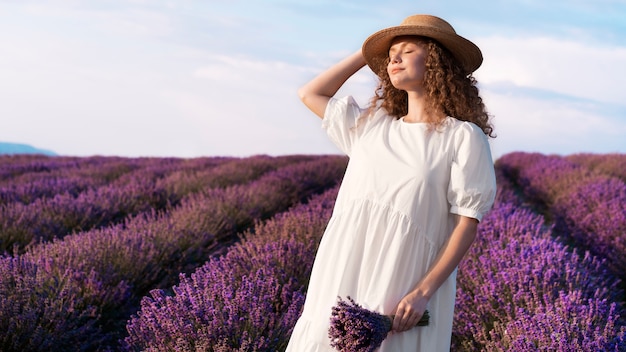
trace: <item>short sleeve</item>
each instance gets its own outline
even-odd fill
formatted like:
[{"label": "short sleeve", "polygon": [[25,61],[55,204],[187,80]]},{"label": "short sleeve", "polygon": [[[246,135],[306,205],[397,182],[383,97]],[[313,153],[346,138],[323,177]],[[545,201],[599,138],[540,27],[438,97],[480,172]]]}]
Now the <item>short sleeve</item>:
[{"label": "short sleeve", "polygon": [[352,96],[348,96],[340,99],[331,98],[327,105],[322,123],[322,127],[327,133],[332,142],[342,151],[349,156],[353,145],[357,137],[357,122],[363,114],[363,111],[356,102]]},{"label": "short sleeve", "polygon": [[489,144],[486,135],[474,123],[464,122],[459,127],[454,136],[454,154],[451,167],[451,174],[447,197],[450,204],[450,212],[456,214],[477,219],[479,222],[495,201],[496,187],[495,172]]}]

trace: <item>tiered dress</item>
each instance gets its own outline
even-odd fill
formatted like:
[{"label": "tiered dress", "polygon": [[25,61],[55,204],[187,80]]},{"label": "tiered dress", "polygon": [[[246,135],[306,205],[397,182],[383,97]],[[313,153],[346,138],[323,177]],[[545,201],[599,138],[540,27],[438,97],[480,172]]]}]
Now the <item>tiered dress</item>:
[{"label": "tiered dress", "polygon": [[[486,136],[476,125],[448,117],[441,127],[434,129],[425,123],[410,123],[390,117],[382,108],[367,117],[352,97],[329,100],[322,125],[331,139],[350,159],[336,202],[334,210],[321,241],[313,268],[303,312],[294,329],[287,352],[312,352],[335,351],[329,344],[328,330],[332,306],[337,302],[337,297],[351,297],[365,308],[392,315],[398,303],[426,273],[453,230],[455,213],[480,220],[493,204],[496,189],[493,161]],[[429,300],[430,326],[413,328],[405,332],[389,335],[379,350],[388,352],[449,351],[456,290],[456,269]]]}]

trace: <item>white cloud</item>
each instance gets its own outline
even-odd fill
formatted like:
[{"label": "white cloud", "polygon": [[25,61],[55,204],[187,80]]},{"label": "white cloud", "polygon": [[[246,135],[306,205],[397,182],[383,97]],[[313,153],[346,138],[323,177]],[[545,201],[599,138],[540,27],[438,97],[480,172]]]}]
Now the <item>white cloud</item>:
[{"label": "white cloud", "polygon": [[164,99],[178,111],[178,115],[196,126],[210,140],[215,141],[222,148],[214,152],[241,155],[248,155],[258,153],[272,154],[299,153],[333,153],[337,152],[326,140],[320,128],[320,121],[303,107],[296,95],[297,88],[308,79],[307,69],[284,62],[272,61],[266,62],[251,60],[245,58],[205,55],[206,62],[197,69],[193,71],[185,85],[176,90],[170,90],[164,93]]},{"label": "white cloud", "polygon": [[533,151],[545,153],[568,154],[583,152],[593,152],[602,153],[623,151],[624,145],[623,139],[626,134],[626,122],[623,117],[609,114],[592,104],[561,99],[546,99],[536,96],[506,92],[493,91],[488,88],[481,92],[491,113],[495,116],[494,121],[497,138],[492,141],[492,148],[495,158],[507,153],[515,151]]},{"label": "white cloud", "polygon": [[[488,109],[495,117],[495,125],[498,136],[492,145],[496,156],[509,152],[519,150],[566,154],[578,152],[609,152],[624,151],[623,137],[626,133],[626,118],[622,115],[626,108],[626,91],[619,87],[626,78],[626,48],[561,40],[549,37],[493,37],[481,38],[477,41],[483,52],[485,59],[483,66],[476,72]],[[606,106],[614,106],[617,113]]]},{"label": "white cloud", "polygon": [[485,83],[510,82],[520,86],[540,88],[546,91],[552,91],[581,98],[622,104],[626,99],[626,90],[619,88],[626,79],[626,47],[597,45],[581,42],[576,42],[547,37],[517,38],[494,37],[480,38],[477,42],[483,52],[485,59],[484,66],[477,71],[476,76],[480,81]]}]

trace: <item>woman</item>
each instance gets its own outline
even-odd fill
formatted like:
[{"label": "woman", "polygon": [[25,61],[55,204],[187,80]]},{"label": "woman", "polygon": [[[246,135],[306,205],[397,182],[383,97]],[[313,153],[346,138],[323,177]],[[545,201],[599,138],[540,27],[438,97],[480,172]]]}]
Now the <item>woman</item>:
[{"label": "woman", "polygon": [[[493,204],[496,189],[493,163],[487,138],[492,135],[492,128],[472,74],[482,63],[481,51],[472,42],[458,35],[448,23],[438,17],[427,15],[415,15],[406,18],[401,25],[377,31],[365,41],[361,49],[328,69],[301,88],[298,93],[305,105],[323,120],[322,125],[331,139],[350,159],[332,216],[320,244],[314,265],[302,314],[294,329],[287,350],[295,352],[333,351],[329,344],[328,331],[331,308],[339,297],[351,297],[358,303],[368,309],[395,316],[391,333],[383,343],[379,351],[449,351],[456,289],[456,268],[474,240],[479,222]],[[366,64],[379,76],[380,83],[368,109],[361,109],[352,97],[334,98],[335,94],[345,81]],[[430,324],[425,327],[414,327],[427,309],[430,314]]]}]

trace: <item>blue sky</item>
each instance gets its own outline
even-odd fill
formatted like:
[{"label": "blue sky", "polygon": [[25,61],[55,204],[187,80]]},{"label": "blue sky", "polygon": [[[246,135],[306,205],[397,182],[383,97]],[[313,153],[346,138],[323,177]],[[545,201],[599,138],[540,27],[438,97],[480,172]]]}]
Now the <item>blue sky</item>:
[{"label": "blue sky", "polygon": [[[484,62],[475,75],[499,136],[491,142],[494,158],[512,151],[570,154],[584,152],[605,153],[626,151],[626,0],[419,1],[336,1],[236,0],[224,1],[72,0],[58,1],[0,0],[0,141],[29,144],[65,155],[169,156],[184,157],[339,153],[322,132],[319,119],[302,106],[296,95],[297,88],[337,60],[358,49],[367,36],[381,28],[397,25],[408,15],[427,12],[447,19],[459,33],[474,42],[483,50]],[[351,94],[364,104],[373,91],[375,80],[369,69],[362,69],[338,94]]]}]

